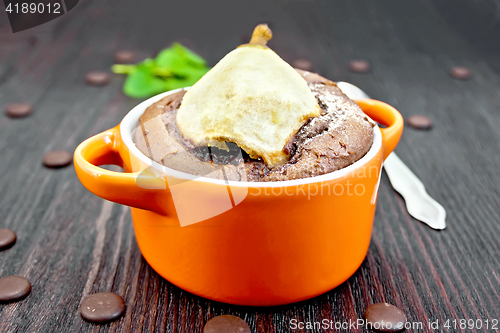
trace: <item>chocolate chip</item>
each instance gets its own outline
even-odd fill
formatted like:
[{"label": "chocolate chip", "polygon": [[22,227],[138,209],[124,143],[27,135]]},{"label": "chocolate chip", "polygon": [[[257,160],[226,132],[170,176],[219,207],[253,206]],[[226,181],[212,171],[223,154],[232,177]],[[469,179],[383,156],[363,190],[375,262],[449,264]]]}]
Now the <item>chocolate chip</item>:
[{"label": "chocolate chip", "polygon": [[455,66],[457,67],[452,67],[450,71],[450,76],[451,76],[456,79],[462,80],[466,80],[470,79],[471,75],[472,75],[471,70],[465,67]]},{"label": "chocolate chip", "polygon": [[0,228],[0,250],[6,249],[12,246],[16,241],[16,235],[13,230],[2,228]]},{"label": "chocolate chip", "polygon": [[372,305],[368,307],[365,313],[365,318],[374,330],[382,332],[398,332],[403,330],[406,322],[406,317],[402,311],[396,307],[388,303],[378,303]]},{"label": "chocolate chip", "polygon": [[101,86],[107,85],[110,82],[111,78],[109,73],[100,71],[92,71],[88,73],[87,73],[85,77],[85,81],[88,85]]},{"label": "chocolate chip", "polygon": [[14,301],[19,300],[25,297],[30,293],[31,289],[31,283],[26,279],[22,277],[16,276],[7,276],[0,279],[0,302],[10,302]]},{"label": "chocolate chip", "polygon": [[15,103],[11,104],[8,104],[5,109],[5,114],[10,117],[13,118],[19,118],[26,117],[32,114],[33,110],[32,105],[28,103]]},{"label": "chocolate chip", "polygon": [[115,62],[123,64],[132,63],[136,60],[136,55],[133,51],[127,50],[120,50],[116,52],[115,51],[114,58]]},{"label": "chocolate chip", "polygon": [[312,70],[313,72],[313,63],[309,60],[304,58],[300,58],[293,61],[292,64],[293,67],[296,68],[311,72]]},{"label": "chocolate chip", "polygon": [[72,160],[72,154],[66,151],[62,150],[55,150],[57,151],[52,151],[45,154],[43,158],[43,165],[49,168],[60,168],[65,167],[71,164]]},{"label": "chocolate chip", "polygon": [[97,322],[105,322],[114,320],[120,317],[125,312],[126,306],[122,297],[112,292],[100,292],[91,295],[84,299],[80,307],[80,311],[83,318],[90,321]]},{"label": "chocolate chip", "polygon": [[351,60],[348,67],[351,72],[358,73],[368,73],[371,69],[371,65],[367,61],[361,60]]},{"label": "chocolate chip", "polygon": [[213,318],[208,321],[204,327],[203,333],[252,333],[247,323],[240,318],[232,315],[222,315]]},{"label": "chocolate chip", "polygon": [[432,128],[432,120],[429,118],[425,116],[421,115],[413,115],[409,117],[406,120],[407,125],[416,129],[425,130]]}]

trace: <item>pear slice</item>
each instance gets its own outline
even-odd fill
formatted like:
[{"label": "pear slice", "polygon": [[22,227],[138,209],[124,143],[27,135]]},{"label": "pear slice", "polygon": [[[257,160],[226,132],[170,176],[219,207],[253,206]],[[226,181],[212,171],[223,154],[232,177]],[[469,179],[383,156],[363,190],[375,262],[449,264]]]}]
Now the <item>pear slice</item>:
[{"label": "pear slice", "polygon": [[255,27],[250,44],[242,45],[229,53],[195,84],[186,92],[176,117],[177,126],[183,135],[193,141],[194,145],[218,145],[222,141],[234,142],[248,153],[253,158],[261,157],[270,169],[285,162],[290,158],[283,150],[284,146],[309,118],[320,115],[320,107],[305,81],[300,74],[264,44],[273,36],[266,24]]}]

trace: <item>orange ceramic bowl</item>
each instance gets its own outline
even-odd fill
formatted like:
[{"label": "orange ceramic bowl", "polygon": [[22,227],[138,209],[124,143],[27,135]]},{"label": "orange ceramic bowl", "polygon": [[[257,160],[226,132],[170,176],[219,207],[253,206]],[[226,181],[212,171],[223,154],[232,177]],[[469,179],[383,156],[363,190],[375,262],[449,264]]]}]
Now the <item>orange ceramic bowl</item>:
[{"label": "orange ceramic bowl", "polygon": [[[76,148],[74,159],[77,175],[85,187],[98,196],[117,203],[130,206],[137,243],[144,257],[154,270],[174,284],[190,292],[213,300],[240,305],[264,306],[279,305],[300,301],[319,295],[343,283],[357,270],[367,253],[370,241],[382,164],[384,160],[396,146],[403,129],[402,116],[392,107],[376,100],[361,100],[357,102],[368,116],[387,127],[382,129],[374,127],[374,141],[370,150],[363,158],[346,168],[327,174],[311,178],[279,182],[236,182],[197,177],[163,167],[143,155],[134,144],[132,138],[140,116],[149,105],[176,91],[171,91],[154,97],[136,106],[123,120],[120,125],[86,140]],[[112,172],[97,166],[104,164],[116,164],[123,168],[125,172]]]}]

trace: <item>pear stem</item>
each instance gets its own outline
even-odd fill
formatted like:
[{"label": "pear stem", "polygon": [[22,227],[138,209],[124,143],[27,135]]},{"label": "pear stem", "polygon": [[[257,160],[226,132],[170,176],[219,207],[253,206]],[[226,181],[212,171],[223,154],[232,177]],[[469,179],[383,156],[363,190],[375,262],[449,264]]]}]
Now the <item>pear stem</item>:
[{"label": "pear stem", "polygon": [[267,42],[272,38],[272,32],[268,26],[267,24],[260,24],[256,26],[254,30],[250,41],[249,44],[254,44],[264,46],[266,46]]}]

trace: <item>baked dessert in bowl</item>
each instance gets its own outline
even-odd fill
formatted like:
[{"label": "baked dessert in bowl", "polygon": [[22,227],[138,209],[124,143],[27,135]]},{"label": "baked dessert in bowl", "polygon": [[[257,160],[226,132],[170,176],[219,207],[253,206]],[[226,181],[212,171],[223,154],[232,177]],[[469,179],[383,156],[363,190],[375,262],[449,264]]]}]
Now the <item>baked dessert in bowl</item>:
[{"label": "baked dessert in bowl", "polygon": [[[353,163],[331,172],[292,179],[271,179],[232,180],[228,177],[217,177],[185,172],[164,165],[152,155],[148,157],[133,143],[136,133],[144,133],[139,120],[150,106],[169,96],[176,94],[179,90],[164,93],[143,102],[130,111],[118,126],[84,141],[75,151],[75,168],[82,183],[93,193],[105,199],[130,206],[137,242],[145,259],[163,277],[185,290],[210,299],[234,304],[264,306],[292,303],[319,295],[339,285],[351,276],[363,261],[369,246],[381,169],[384,158],[395,148],[403,128],[402,116],[388,104],[372,100],[356,101],[364,113],[372,119],[388,127],[381,129],[366,120],[370,125],[371,142],[367,150]],[[284,152],[285,157],[271,147],[267,150],[269,164],[253,155],[257,151],[246,147],[249,151],[238,163],[262,163],[271,171],[286,164],[293,155]],[[321,109],[314,109],[315,98],[310,109],[318,113],[302,121],[295,133],[321,115]],[[103,164],[116,164],[123,167],[124,173],[110,171],[98,167]],[[222,151],[226,148],[223,144],[208,140],[195,147],[216,147]],[[224,165],[215,171],[227,174]],[[180,144],[178,139],[172,145]],[[290,137],[283,141],[290,142]]]},{"label": "baked dessert in bowl", "polygon": [[321,109],[321,115],[309,119],[291,138],[283,147],[289,157],[285,162],[273,168],[269,167],[262,158],[252,158],[242,149],[232,142],[223,142],[229,148],[225,150],[214,146],[196,146],[187,138],[183,136],[176,124],[175,119],[183,98],[187,91],[183,89],[165,97],[149,106],[139,120],[140,125],[134,135],[134,142],[142,153],[156,162],[172,169],[204,177],[240,181],[283,181],[317,176],[341,169],[355,162],[365,155],[372,145],[374,122],[364,114],[358,105],[341,92],[335,83],[314,73],[296,70],[303,77]]}]

